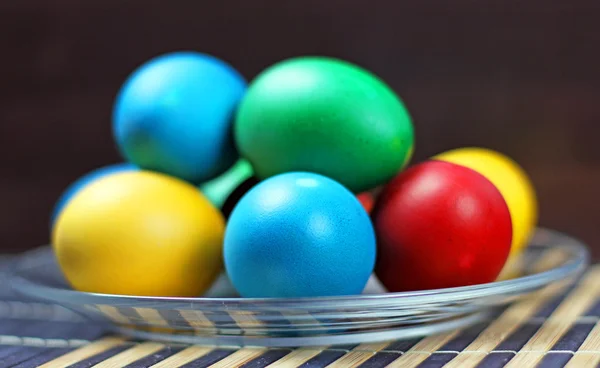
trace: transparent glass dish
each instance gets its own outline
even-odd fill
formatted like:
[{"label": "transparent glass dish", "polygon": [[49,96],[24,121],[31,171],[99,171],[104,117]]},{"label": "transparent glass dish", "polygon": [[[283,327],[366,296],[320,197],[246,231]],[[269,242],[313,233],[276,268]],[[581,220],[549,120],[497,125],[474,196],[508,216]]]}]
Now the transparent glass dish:
[{"label": "transparent glass dish", "polygon": [[115,332],[143,339],[216,345],[257,346],[293,346],[351,344],[417,337],[468,326],[491,316],[501,307],[533,292],[557,282],[574,281],[587,267],[589,258],[586,247],[575,239],[550,230],[540,229],[523,255],[507,265],[498,282],[470,286],[413,292],[387,293],[379,287],[367,287],[364,294],[355,296],[287,299],[249,299],[237,298],[226,280],[220,280],[207,297],[191,298],[145,297],[85,293],[72,290],[64,280],[49,247],[24,257],[14,268],[11,282],[14,290],[28,297],[52,302],[72,310],[93,321],[106,322]]}]

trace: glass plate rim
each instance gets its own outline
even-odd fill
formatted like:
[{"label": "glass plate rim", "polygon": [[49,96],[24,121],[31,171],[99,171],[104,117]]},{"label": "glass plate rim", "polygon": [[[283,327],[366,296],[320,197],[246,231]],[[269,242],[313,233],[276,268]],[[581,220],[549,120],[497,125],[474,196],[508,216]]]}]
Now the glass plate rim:
[{"label": "glass plate rim", "polygon": [[544,228],[536,228],[536,235],[543,235],[562,240],[561,244],[544,245],[548,248],[561,248],[574,255],[561,265],[535,274],[504,280],[475,285],[448,288],[401,292],[391,292],[380,294],[292,298],[250,298],[234,297],[230,298],[142,296],[94,293],[55,287],[34,282],[20,274],[22,263],[17,261],[10,271],[10,284],[15,291],[21,294],[49,300],[66,302],[70,304],[85,303],[95,303],[108,304],[137,302],[164,303],[191,303],[198,307],[214,305],[252,309],[269,307],[304,308],[327,308],[333,306],[340,309],[345,306],[358,307],[397,305],[433,304],[439,301],[445,302],[466,300],[469,296],[478,298],[515,292],[522,292],[583,273],[589,264],[590,255],[587,248],[582,242],[575,238],[557,231]]}]

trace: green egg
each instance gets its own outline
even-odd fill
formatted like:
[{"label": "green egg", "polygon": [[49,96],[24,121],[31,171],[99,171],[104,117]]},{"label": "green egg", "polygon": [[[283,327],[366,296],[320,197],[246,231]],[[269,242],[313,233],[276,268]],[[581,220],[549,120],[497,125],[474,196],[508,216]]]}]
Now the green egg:
[{"label": "green egg", "polygon": [[322,174],[338,181],[356,193],[373,188],[386,182],[397,174],[409,161],[413,150],[414,132],[410,116],[402,101],[381,79],[364,69],[344,61],[322,57],[301,57],[287,60],[274,65],[263,72],[252,82],[239,107],[234,127],[234,133],[237,146],[242,156],[249,160],[257,176],[262,179],[281,173],[293,171],[306,171]]}]

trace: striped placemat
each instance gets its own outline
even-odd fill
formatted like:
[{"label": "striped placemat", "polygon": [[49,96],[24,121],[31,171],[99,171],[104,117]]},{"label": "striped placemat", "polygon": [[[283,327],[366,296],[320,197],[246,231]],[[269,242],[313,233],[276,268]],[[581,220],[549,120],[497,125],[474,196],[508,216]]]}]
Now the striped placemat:
[{"label": "striped placemat", "polygon": [[[464,329],[418,339],[348,346],[320,346],[294,349],[282,348],[222,347],[175,345],[146,341],[137,341],[109,334],[102,326],[91,324],[59,306],[20,299],[0,287],[0,367],[386,367],[590,367],[598,366],[600,360],[600,265],[592,266],[575,285],[563,283],[541,290],[534,295],[509,306],[495,318]],[[6,285],[6,277],[0,274],[0,285]]]}]

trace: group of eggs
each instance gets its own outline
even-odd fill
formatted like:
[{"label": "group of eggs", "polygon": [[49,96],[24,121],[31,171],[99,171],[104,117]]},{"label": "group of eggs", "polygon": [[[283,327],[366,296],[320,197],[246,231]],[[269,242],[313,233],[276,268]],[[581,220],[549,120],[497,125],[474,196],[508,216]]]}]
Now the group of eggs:
[{"label": "group of eggs", "polygon": [[374,272],[389,292],[462,286],[495,281],[510,255],[516,258],[527,243],[537,221],[537,203],[531,183],[521,168],[508,157],[488,149],[466,148],[449,151],[407,168],[414,148],[414,133],[411,118],[401,100],[384,82],[370,72],[342,60],[320,57],[301,57],[282,61],[266,69],[247,85],[242,76],[228,64],[211,56],[194,52],[177,52],[156,57],[135,70],[120,89],[113,111],[113,131],[118,148],[127,162],[99,169],[75,181],[58,200],[52,215],[52,244],[62,272],[71,286],[80,291],[126,295],[196,297],[204,294],[224,270],[241,297],[304,297],[360,294]]}]

